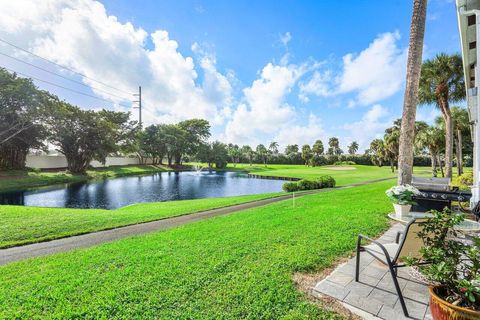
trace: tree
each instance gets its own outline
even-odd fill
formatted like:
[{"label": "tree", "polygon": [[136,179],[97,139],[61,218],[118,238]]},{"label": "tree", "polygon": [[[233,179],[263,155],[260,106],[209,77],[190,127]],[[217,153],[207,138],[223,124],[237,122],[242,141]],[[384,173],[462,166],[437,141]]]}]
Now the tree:
[{"label": "tree", "polygon": [[413,156],[414,136],[416,112],[422,59],[427,5],[427,0],[414,0],[412,16],[410,28],[409,47],[408,53],[406,77],[406,89],[405,89],[399,145],[399,158],[398,185],[410,184],[412,180],[413,166]]},{"label": "tree", "polygon": [[45,112],[45,106],[49,104],[55,98],[46,93],[38,90],[34,85],[30,79],[20,78],[15,74],[10,73],[4,69],[0,67],[0,169],[24,169],[28,152],[32,148],[43,148],[46,135],[45,129],[42,122]]},{"label": "tree", "polygon": [[263,144],[259,144],[256,148],[256,153],[260,158],[266,167],[267,163],[268,157],[269,154],[267,149]]},{"label": "tree", "polygon": [[143,158],[151,158],[153,164],[162,164],[167,151],[166,141],[164,138],[164,125],[150,125],[140,132],[138,136],[139,144],[139,150]]},{"label": "tree", "polygon": [[439,164],[441,168],[440,151],[444,142],[444,135],[441,128],[433,126],[429,126],[418,132],[415,140],[417,148],[421,150],[423,149],[427,149],[429,153],[431,161],[432,172],[432,176],[435,177],[437,176],[437,167]]},{"label": "tree", "polygon": [[471,128],[470,125],[468,112],[466,109],[458,107],[452,107],[451,111],[453,122],[455,148],[456,150],[457,174],[460,176],[463,172],[463,144],[464,136],[469,137]]},{"label": "tree", "polygon": [[324,148],[323,144],[321,140],[316,140],[312,148],[312,152],[313,152],[315,156],[319,156],[323,154],[324,150]]},{"label": "tree", "polygon": [[206,162],[210,168],[214,163],[216,168],[225,168],[228,162],[228,154],[227,145],[219,141],[215,141],[211,143],[206,143],[199,146],[197,154],[197,159],[202,162]]},{"label": "tree", "polygon": [[355,155],[359,148],[358,142],[354,141],[348,146],[348,153],[351,155]]},{"label": "tree", "polygon": [[290,163],[296,163],[296,162],[299,157],[299,146],[296,144],[292,145],[287,145],[285,149],[285,154],[288,159],[289,159]]},{"label": "tree", "polygon": [[279,153],[278,149],[279,145],[278,142],[273,141],[273,142],[270,143],[269,148],[268,148],[270,152],[274,155],[277,155]]},{"label": "tree", "polygon": [[463,100],[465,97],[465,88],[463,76],[462,57],[457,54],[452,55],[440,54],[433,59],[425,61],[422,66],[419,91],[419,100],[420,104],[435,104],[440,110],[445,123],[445,158],[446,176],[452,178],[453,150],[453,136],[454,132],[453,121],[449,103]]},{"label": "tree", "polygon": [[307,144],[306,144],[302,146],[302,159],[303,159],[306,166],[308,166],[311,162],[313,155],[313,153],[309,145]]},{"label": "tree", "polygon": [[96,160],[105,164],[106,158],[109,154],[119,151],[120,146],[119,141],[121,141],[135,129],[136,125],[136,121],[129,121],[130,114],[105,110],[98,111],[84,110],[64,102],[55,101],[51,106],[46,123],[47,123],[49,134],[49,140],[58,147],[59,152],[65,155],[68,165],[68,170],[73,173],[84,174],[91,161]]},{"label": "tree", "polygon": [[242,145],[241,151],[244,157],[248,158],[250,166],[252,166],[253,159],[255,155],[255,153],[250,146],[246,145],[244,145],[243,147]]},{"label": "tree", "polygon": [[162,143],[165,143],[167,161],[169,166],[170,166],[176,161],[176,157],[185,153],[187,149],[188,142],[186,141],[188,138],[188,132],[182,129],[178,125],[172,124],[165,124],[161,126]]},{"label": "tree", "polygon": [[375,139],[370,143],[370,147],[369,152],[372,157],[372,162],[376,165],[380,167],[382,167],[384,162],[386,158],[386,151],[383,140],[381,139]]},{"label": "tree", "polygon": [[210,136],[210,125],[208,121],[203,119],[191,119],[182,121],[177,124],[177,127],[183,131],[182,140],[178,139],[176,151],[174,155],[175,162],[178,166],[181,163],[182,156],[187,155],[192,155],[196,154],[199,146],[205,143]]},{"label": "tree", "polygon": [[328,155],[338,155],[336,156],[343,154],[343,151],[340,149],[339,144],[339,139],[336,137],[331,137],[329,140],[329,148],[327,152]]},{"label": "tree", "polygon": [[242,153],[238,145],[235,145],[230,143],[227,147],[228,154],[234,166],[235,167],[237,163],[239,163]]}]

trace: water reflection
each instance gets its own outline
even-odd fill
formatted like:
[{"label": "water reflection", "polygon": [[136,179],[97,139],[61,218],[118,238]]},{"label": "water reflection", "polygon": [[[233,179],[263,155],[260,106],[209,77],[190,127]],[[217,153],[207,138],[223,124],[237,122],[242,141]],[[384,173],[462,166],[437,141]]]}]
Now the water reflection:
[{"label": "water reflection", "polygon": [[72,184],[61,188],[40,189],[33,191],[24,191],[0,193],[0,203],[31,206],[89,208],[103,208],[112,209],[135,203],[186,199],[209,198],[273,192],[280,191],[283,182],[276,180],[254,179],[242,174],[230,172],[203,172],[168,172],[145,176],[119,178],[87,183]]}]

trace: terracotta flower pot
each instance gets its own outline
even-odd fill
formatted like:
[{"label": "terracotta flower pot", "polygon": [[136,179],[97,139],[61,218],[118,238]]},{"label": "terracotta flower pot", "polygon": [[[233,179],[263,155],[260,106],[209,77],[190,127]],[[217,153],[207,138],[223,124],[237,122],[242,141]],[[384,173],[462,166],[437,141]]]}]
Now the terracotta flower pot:
[{"label": "terracotta flower pot", "polygon": [[430,308],[433,320],[476,320],[480,319],[480,311],[477,311],[456,306],[444,300],[438,296],[436,292],[440,287],[429,287],[430,299]]}]

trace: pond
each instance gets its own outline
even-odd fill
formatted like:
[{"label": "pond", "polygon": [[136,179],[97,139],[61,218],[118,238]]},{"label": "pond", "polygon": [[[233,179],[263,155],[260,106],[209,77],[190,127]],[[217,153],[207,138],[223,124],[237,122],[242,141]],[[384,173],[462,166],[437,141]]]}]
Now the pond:
[{"label": "pond", "polygon": [[136,203],[190,199],[211,198],[255,194],[281,192],[284,181],[252,178],[243,173],[229,172],[202,171],[200,172],[166,172],[143,176],[126,177],[81,183],[71,184],[62,187],[42,188],[34,190],[6,192],[0,194],[0,204],[10,204],[30,206],[80,208],[98,208],[113,209]]}]

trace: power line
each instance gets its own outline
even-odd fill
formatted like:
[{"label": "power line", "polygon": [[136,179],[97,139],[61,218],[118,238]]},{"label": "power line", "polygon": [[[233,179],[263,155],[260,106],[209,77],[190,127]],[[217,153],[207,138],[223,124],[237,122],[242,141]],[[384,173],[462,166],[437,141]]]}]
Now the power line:
[{"label": "power line", "polygon": [[62,65],[43,57],[36,54],[32,52],[18,46],[1,38],[0,37],[0,41],[17,49],[32,55],[36,57],[46,61],[59,67],[79,75],[90,80],[98,83],[118,91],[126,94],[131,95],[132,93],[124,91],[109,85],[100,81],[87,76],[68,67]]},{"label": "power line", "polygon": [[96,87],[90,86],[82,82],[74,80],[46,69],[35,65],[26,61],[17,58],[4,53],[0,52],[0,55],[2,55],[17,61],[33,67],[48,73],[62,78],[81,85],[86,87],[94,89],[123,100],[126,101],[131,100],[123,97],[104,90]]},{"label": "power line", "polygon": [[[29,78],[42,82],[46,83],[50,85],[58,87],[78,94],[82,95],[95,99],[109,103],[113,103],[112,101],[105,99],[89,94],[73,89],[56,84],[51,82],[22,73],[5,67],[5,69],[11,72],[22,75]],[[132,107],[119,103],[118,105],[128,108]]]}]

